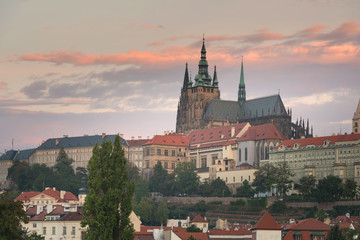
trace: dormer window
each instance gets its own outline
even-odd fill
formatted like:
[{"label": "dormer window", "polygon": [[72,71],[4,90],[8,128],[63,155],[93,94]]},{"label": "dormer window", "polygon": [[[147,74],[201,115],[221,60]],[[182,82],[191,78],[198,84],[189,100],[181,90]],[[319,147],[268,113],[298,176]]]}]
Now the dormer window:
[{"label": "dormer window", "polygon": [[299,143],[295,143],[293,148],[296,149],[298,149],[299,148],[301,144]]},{"label": "dormer window", "polygon": [[323,144],[324,147],[330,146],[329,145],[331,141],[327,140],[325,140]]}]

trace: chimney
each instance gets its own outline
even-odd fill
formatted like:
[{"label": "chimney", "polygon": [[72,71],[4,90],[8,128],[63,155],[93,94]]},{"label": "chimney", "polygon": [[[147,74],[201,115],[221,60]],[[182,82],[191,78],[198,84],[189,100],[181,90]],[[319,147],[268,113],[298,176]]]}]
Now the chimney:
[{"label": "chimney", "polygon": [[53,190],[56,191],[56,187],[53,187]]},{"label": "chimney", "polygon": [[131,140],[134,140],[136,138],[133,136],[131,136]]},{"label": "chimney", "polygon": [[235,133],[235,127],[231,127],[231,137],[234,137]]},{"label": "chimney", "polygon": [[59,143],[59,139],[56,139],[56,147]]},{"label": "chimney", "polygon": [[47,213],[48,215],[51,211],[52,213],[53,207],[52,205],[51,205],[47,205],[46,208]]},{"label": "chimney", "polygon": [[64,199],[64,198],[66,191],[61,190],[60,193],[60,199]]},{"label": "chimney", "polygon": [[43,210],[43,206],[41,205],[36,205],[36,215],[40,214]]},{"label": "chimney", "polygon": [[63,135],[63,138],[68,138],[68,135]]},{"label": "chimney", "polygon": [[167,131],[164,131],[164,135],[167,135]]},{"label": "chimney", "polygon": [[138,139],[141,139],[142,137],[143,136],[138,136]]},{"label": "chimney", "polygon": [[104,139],[106,137],[106,133],[102,133],[102,138]]}]

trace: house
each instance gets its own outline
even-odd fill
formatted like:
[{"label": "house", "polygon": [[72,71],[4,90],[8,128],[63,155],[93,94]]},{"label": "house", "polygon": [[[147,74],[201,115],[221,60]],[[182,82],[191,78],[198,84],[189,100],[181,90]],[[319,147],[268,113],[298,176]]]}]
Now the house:
[{"label": "house", "polygon": [[268,212],[265,212],[265,213],[251,230],[252,230],[252,240],[281,240],[282,238],[282,228]]},{"label": "house", "polygon": [[204,218],[200,215],[199,214],[195,216],[191,221],[190,226],[193,225],[194,225],[198,228],[202,230],[204,232],[206,232],[208,229],[208,220],[207,222],[206,217]]},{"label": "house", "polygon": [[47,187],[44,191],[40,192],[22,192],[16,199],[15,197],[15,201],[22,201],[24,205],[24,206],[33,205],[39,205],[43,206],[48,205],[61,205],[65,204],[72,205],[79,205],[80,203],[77,197],[73,194],[71,192],[61,191],[56,190],[56,188],[51,188]]},{"label": "house", "polygon": [[283,230],[283,232],[284,240],[313,240],[311,239],[318,240],[325,240],[329,231],[330,231],[330,226],[318,220],[311,218],[307,218],[309,219],[302,220],[291,224],[286,226]]},{"label": "house", "polygon": [[252,238],[252,231],[248,230],[240,229],[236,230],[232,229],[210,229],[208,233],[209,233],[209,237],[210,239],[223,240],[221,239],[228,240],[228,239],[235,240],[251,240]]},{"label": "house", "polygon": [[167,221],[167,225],[165,226],[170,227],[179,227],[186,228],[190,226],[190,216],[189,216],[185,219],[168,219]]}]

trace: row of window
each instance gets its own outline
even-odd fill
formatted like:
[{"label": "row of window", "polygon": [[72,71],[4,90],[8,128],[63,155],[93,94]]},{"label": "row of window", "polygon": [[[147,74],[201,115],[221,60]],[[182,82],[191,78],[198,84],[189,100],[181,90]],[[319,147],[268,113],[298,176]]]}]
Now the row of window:
[{"label": "row of window", "polygon": [[[56,227],[54,226],[50,229],[52,230],[51,233],[52,235],[56,235]],[[76,227],[74,226],[72,226],[71,235],[75,235],[76,233]],[[67,227],[65,226],[64,225],[62,235],[67,235]],[[47,235],[47,227],[43,227],[43,231],[42,235]],[[33,225],[33,228],[36,228],[37,227],[35,222]]]}]

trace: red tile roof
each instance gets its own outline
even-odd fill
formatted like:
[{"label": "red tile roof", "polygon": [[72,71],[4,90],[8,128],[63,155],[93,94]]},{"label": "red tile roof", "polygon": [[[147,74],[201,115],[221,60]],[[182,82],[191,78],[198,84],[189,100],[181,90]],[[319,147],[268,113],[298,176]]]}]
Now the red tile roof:
[{"label": "red tile roof", "polygon": [[288,148],[293,148],[295,143],[299,143],[301,148],[310,145],[320,146],[324,145],[325,140],[326,140],[330,141],[329,145],[333,145],[337,142],[346,142],[360,140],[360,134],[350,134],[346,135],[342,135],[328,136],[320,137],[308,138],[300,139],[286,140],[282,142],[281,143],[276,149],[277,149],[282,145],[287,147]]},{"label": "red tile roof", "polygon": [[177,135],[172,134],[170,135],[157,135],[155,136],[150,140],[146,143],[143,145],[157,145],[176,146],[188,146],[190,141],[190,137],[186,137],[182,135],[176,134]]},{"label": "red tile roof", "polygon": [[194,222],[207,223],[207,221],[200,215],[198,215],[194,217],[191,222],[194,223]]},{"label": "red tile roof", "polygon": [[29,200],[35,196],[41,193],[39,192],[25,192],[21,193],[16,199],[15,197],[15,201],[25,201]]},{"label": "red tile roof", "polygon": [[287,232],[283,239],[284,240],[294,240],[293,236],[293,232],[292,231],[288,231],[290,232]]},{"label": "red tile roof", "polygon": [[179,238],[183,240],[187,240],[192,236],[197,240],[209,240],[207,233],[197,232],[186,232],[186,230],[184,229],[173,229],[173,231]]},{"label": "red tile roof", "polygon": [[240,137],[238,141],[261,140],[264,139],[278,139],[282,140],[286,138],[278,131],[273,123],[269,123],[269,124],[258,125],[256,126],[252,126]]},{"label": "red tile roof", "polygon": [[64,216],[59,219],[59,221],[81,221],[83,218],[83,214],[80,212],[70,212],[68,213]]},{"label": "red tile roof", "polygon": [[37,206],[35,205],[36,206],[29,207],[26,211],[26,215],[36,215],[37,211]]},{"label": "red tile roof", "polygon": [[[17,201],[25,201],[29,200],[34,197],[40,194],[45,194],[56,199],[56,200],[60,200],[60,191],[55,190],[52,188],[48,188],[41,192],[24,192],[20,194],[17,198],[14,199]],[[64,195],[64,199],[63,200],[67,201],[71,200],[78,201],[78,199],[75,195],[70,192],[66,192]]]},{"label": "red tile roof", "polygon": [[214,229],[210,229],[209,232],[210,235],[247,235],[252,234],[252,231],[248,230],[241,229],[239,230],[235,230],[231,229],[231,230]]},{"label": "red tile roof", "polygon": [[29,219],[29,221],[43,221],[45,220],[45,216],[47,215],[46,209],[43,209],[43,211],[37,215],[34,216]]},{"label": "red tile roof", "polygon": [[255,230],[279,230],[283,229],[281,227],[268,212],[265,212],[265,213],[256,224],[252,229]]},{"label": "red tile roof", "polygon": [[[236,139],[236,136],[240,133],[242,129],[248,125],[250,127],[249,123],[239,123],[241,124],[236,124],[222,127],[218,127],[205,129],[197,130],[192,131],[189,136],[191,139],[191,145],[209,142],[225,141],[231,139]],[[233,126],[235,130],[235,133],[233,137],[231,137],[231,130]]]},{"label": "red tile roof", "polygon": [[311,218],[303,220],[302,220],[297,223],[292,224],[287,226],[284,230],[303,231],[328,231],[330,230],[330,226],[318,220]]},{"label": "red tile roof", "polygon": [[148,142],[150,139],[138,139],[136,140],[125,140],[128,142],[129,146],[141,146]]},{"label": "red tile roof", "polygon": [[60,205],[57,205],[53,207],[55,208],[48,214],[51,215],[58,215],[65,214],[64,209],[64,207]]}]

